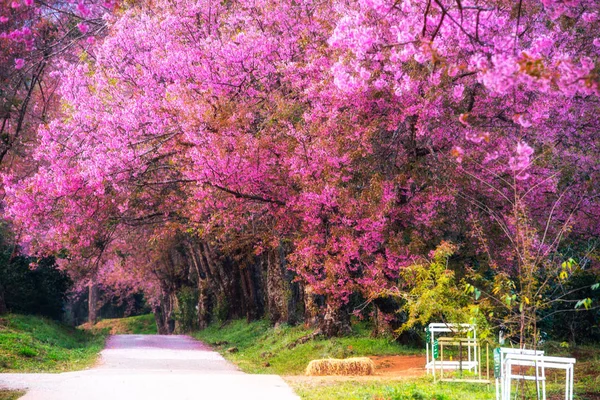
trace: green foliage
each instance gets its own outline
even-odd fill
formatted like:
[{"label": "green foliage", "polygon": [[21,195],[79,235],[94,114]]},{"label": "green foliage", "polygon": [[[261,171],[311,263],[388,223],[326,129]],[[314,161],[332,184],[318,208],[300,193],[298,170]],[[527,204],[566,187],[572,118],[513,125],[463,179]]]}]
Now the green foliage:
[{"label": "green foliage", "polygon": [[157,329],[155,320],[153,314],[147,314],[143,315],[124,318],[104,319],[95,324],[91,329],[88,324],[81,325],[81,328],[90,330],[94,333],[111,334],[157,334]]},{"label": "green foliage", "polygon": [[229,303],[224,293],[217,296],[217,303],[214,312],[216,318],[219,322],[223,323],[228,320],[229,314]]},{"label": "green foliage", "polygon": [[145,314],[145,315],[123,318],[126,322],[132,334],[157,334],[157,329],[155,320],[153,314]]},{"label": "green foliage", "polygon": [[[0,255],[0,291],[3,287],[6,305],[9,311],[17,313],[43,315],[55,319],[61,319],[63,312],[63,305],[66,300],[67,292],[73,284],[65,273],[57,269],[53,258],[46,258],[39,260],[27,257],[11,257],[9,253],[10,249],[5,249]],[[29,266],[33,263],[34,267]]]},{"label": "green foliage", "polygon": [[[218,348],[225,357],[234,362],[244,371],[253,373],[302,374],[310,360],[330,357],[335,358],[343,358],[353,356],[409,354],[421,353],[423,349],[415,349],[402,346],[388,338],[374,338],[370,336],[371,328],[363,323],[354,323],[353,328],[353,334],[346,337],[328,339],[318,338],[294,345],[299,339],[311,334],[313,330],[298,326],[281,325],[277,327],[271,327],[268,321],[257,321],[248,323],[244,320],[236,320],[221,328],[215,323],[206,329],[193,334],[195,337],[210,344],[218,342],[228,342]],[[225,351],[230,347],[237,347],[239,351],[231,354]]]},{"label": "green foliage", "polygon": [[27,347],[22,347],[21,349],[20,347],[18,354],[25,357],[34,357],[38,355],[37,351],[34,350],[34,349]]},{"label": "green foliage", "polygon": [[184,287],[177,293],[178,303],[178,309],[175,311],[174,316],[177,323],[177,327],[178,331],[184,333],[193,331],[198,329],[198,314],[196,309],[198,302],[198,292],[196,289],[188,287]]},{"label": "green foliage", "polygon": [[448,260],[457,249],[454,245],[443,241],[436,249],[431,259],[426,262],[414,264],[402,271],[402,278],[407,284],[407,291],[396,294],[405,299],[405,309],[408,315],[408,319],[404,325],[400,327],[399,332],[403,332],[418,325],[424,326],[431,322],[466,323],[474,323],[478,325],[479,336],[483,338],[486,334],[487,322],[481,310],[481,305],[477,305],[476,301],[480,300],[481,290],[470,284],[463,282],[462,288],[457,284],[454,271],[448,268]]},{"label": "green foliage", "polygon": [[573,269],[567,280],[557,285],[552,285],[550,289],[563,294],[561,299],[552,303],[545,309],[540,311],[539,329],[546,333],[551,340],[557,341],[566,340],[572,344],[576,343],[580,344],[600,341],[600,311],[598,307],[600,303],[600,290],[594,288],[599,278],[595,271],[579,267]]},{"label": "green foliage", "polygon": [[95,362],[97,355],[104,345],[104,336],[96,335],[65,326],[45,318],[12,314],[7,314],[0,319],[0,372],[57,372],[68,371],[86,368]]},{"label": "green foliage", "polygon": [[12,235],[4,223],[0,223],[0,299],[4,298],[5,305],[10,312],[41,315],[56,319],[61,319],[63,312],[63,306],[66,300],[67,293],[73,284],[65,272],[58,270],[53,257],[48,257],[40,259],[15,255],[19,253],[13,244]]}]

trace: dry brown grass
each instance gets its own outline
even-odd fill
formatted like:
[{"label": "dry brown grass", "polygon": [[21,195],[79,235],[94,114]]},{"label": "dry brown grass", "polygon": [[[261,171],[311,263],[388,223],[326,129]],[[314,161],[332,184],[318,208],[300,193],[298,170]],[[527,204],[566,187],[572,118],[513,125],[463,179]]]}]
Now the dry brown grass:
[{"label": "dry brown grass", "polygon": [[374,374],[375,368],[374,362],[369,357],[355,357],[357,358],[339,359],[323,359],[310,361],[306,369],[306,375],[313,376],[338,375],[370,375]]}]

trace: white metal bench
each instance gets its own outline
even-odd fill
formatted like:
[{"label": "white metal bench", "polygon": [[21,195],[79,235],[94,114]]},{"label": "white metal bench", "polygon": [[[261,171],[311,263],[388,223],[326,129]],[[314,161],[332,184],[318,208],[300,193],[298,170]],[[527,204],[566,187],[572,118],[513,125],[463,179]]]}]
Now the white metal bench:
[{"label": "white metal bench", "polygon": [[[565,400],[573,400],[574,365],[577,361],[573,358],[545,356],[543,351],[536,350],[501,348],[500,350],[500,376],[496,378],[496,396],[497,400],[510,400],[512,387],[512,380],[527,380],[536,382],[538,399],[546,400],[546,369],[560,369],[565,370],[566,375],[565,384]],[[518,367],[527,368],[527,370],[522,370],[518,373],[513,373],[513,367]],[[533,374],[527,374],[527,372],[531,372],[531,368],[533,368]]]},{"label": "white metal bench", "polygon": [[[469,324],[431,323],[425,330],[427,334],[426,347],[426,369],[428,374],[433,374],[434,381],[437,381],[437,373],[442,381],[460,381],[482,383],[490,382],[481,378],[481,349],[477,337],[476,325]],[[459,360],[444,359],[444,349],[449,347],[459,348]],[[460,371],[459,377],[452,377],[444,378],[444,371]],[[463,351],[466,347],[466,359],[463,359]],[[463,371],[469,372],[466,377],[462,375]],[[447,336],[440,336],[445,333]]]}]

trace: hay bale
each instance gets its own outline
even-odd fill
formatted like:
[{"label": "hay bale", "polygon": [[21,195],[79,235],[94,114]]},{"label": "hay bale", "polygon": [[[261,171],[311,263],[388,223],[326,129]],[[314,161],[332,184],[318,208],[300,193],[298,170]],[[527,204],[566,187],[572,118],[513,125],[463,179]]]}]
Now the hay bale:
[{"label": "hay bale", "polygon": [[340,359],[328,359],[312,360],[308,365],[306,371],[306,375],[313,376],[336,375],[370,375],[374,374],[375,368],[374,362],[369,357],[354,357],[356,358]]}]

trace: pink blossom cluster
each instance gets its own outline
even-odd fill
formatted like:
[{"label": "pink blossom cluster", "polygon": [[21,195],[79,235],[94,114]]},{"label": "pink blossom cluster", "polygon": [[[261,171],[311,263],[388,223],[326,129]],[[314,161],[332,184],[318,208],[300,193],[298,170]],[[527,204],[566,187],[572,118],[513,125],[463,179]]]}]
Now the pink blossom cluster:
[{"label": "pink blossom cluster", "polygon": [[515,172],[516,179],[523,180],[527,179],[530,176],[525,171],[530,167],[531,163],[531,157],[535,151],[529,146],[523,142],[519,142],[516,148],[515,155],[509,158],[509,165],[511,169]]},{"label": "pink blossom cluster", "polygon": [[[469,237],[477,219],[504,221],[510,210],[505,204],[527,179],[530,205],[536,204],[537,220],[542,221],[560,188],[560,174],[571,175],[573,186],[590,199],[580,217],[599,215],[596,192],[585,180],[599,175],[598,157],[598,48],[595,43],[600,27],[589,23],[600,7],[594,0],[576,2],[523,0],[521,15],[514,15],[513,1],[503,0],[485,6],[476,1],[296,1],[244,0],[229,2],[160,0],[131,8],[108,20],[108,33],[75,62],[62,64],[53,75],[61,81],[62,116],[39,128],[37,146],[31,151],[38,168],[31,176],[5,176],[6,212],[33,250],[56,252],[67,248],[74,266],[101,254],[97,275],[110,286],[143,287],[150,292],[159,285],[147,268],[159,251],[157,244],[183,232],[226,238],[253,233],[257,254],[286,240],[291,244],[290,266],[303,282],[334,301],[345,302],[356,291],[369,296],[398,283],[398,271],[448,237]],[[475,251],[505,256],[507,244],[499,239],[491,250],[481,247]],[[87,3],[77,3],[76,9],[83,17],[89,12]],[[574,194],[557,213],[566,213],[575,200]],[[534,150],[546,156],[533,163]],[[83,23],[77,28],[84,34],[90,27]],[[144,255],[123,259],[123,253]]]}]

